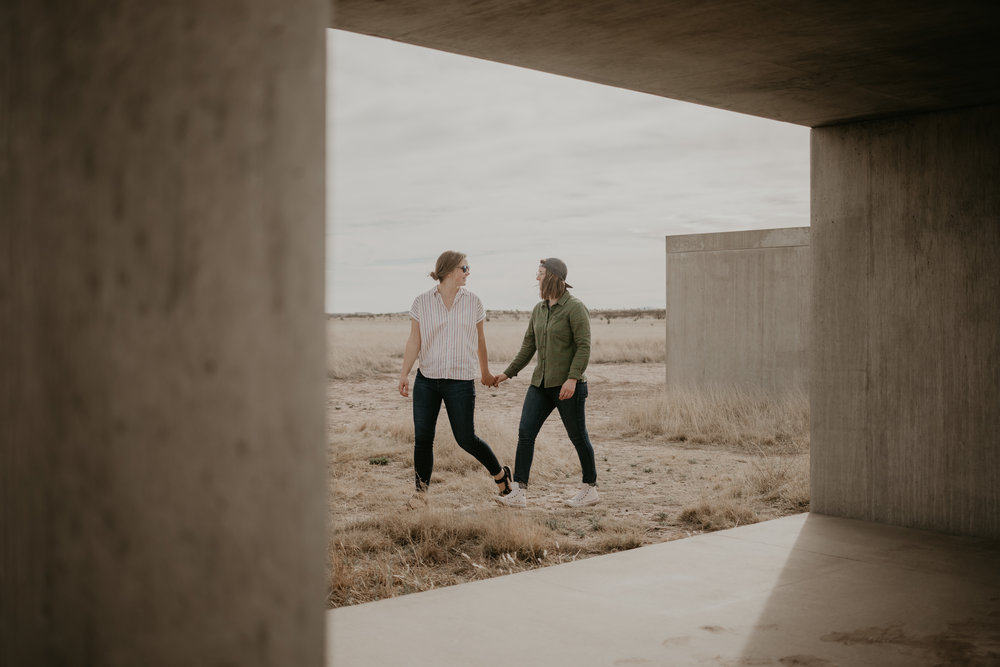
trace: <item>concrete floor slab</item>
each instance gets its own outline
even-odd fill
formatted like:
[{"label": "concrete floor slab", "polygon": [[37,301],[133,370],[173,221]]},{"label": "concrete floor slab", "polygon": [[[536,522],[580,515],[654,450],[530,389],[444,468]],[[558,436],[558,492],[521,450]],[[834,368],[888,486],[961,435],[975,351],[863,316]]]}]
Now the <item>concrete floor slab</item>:
[{"label": "concrete floor slab", "polygon": [[1000,665],[1000,543],[808,514],[804,514],[533,571],[331,611],[328,616],[328,664],[336,667],[409,665],[442,667],[513,663],[521,665],[798,665],[817,667],[956,665]]}]

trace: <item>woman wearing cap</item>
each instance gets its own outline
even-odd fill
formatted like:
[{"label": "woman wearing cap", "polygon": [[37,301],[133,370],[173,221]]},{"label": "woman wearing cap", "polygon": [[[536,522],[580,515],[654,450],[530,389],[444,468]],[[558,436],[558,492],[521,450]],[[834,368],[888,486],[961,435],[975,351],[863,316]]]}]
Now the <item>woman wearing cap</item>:
[{"label": "woman wearing cap", "polygon": [[526,507],[526,493],[536,438],[544,422],[554,409],[558,411],[567,433],[578,454],[582,470],[582,483],[578,492],[564,502],[574,508],[598,503],[595,456],[585,423],[585,404],[588,392],[584,373],[590,357],[590,317],[586,306],[566,290],[567,266],[557,258],[542,259],[536,277],[540,285],[541,301],[534,308],[519,352],[504,372],[495,377],[495,386],[518,373],[538,352],[538,360],[524,400],[520,421],[514,473],[511,493],[496,497],[497,502],[508,507]]},{"label": "woman wearing cap", "polygon": [[459,446],[477,459],[492,474],[501,494],[510,494],[510,467],[502,466],[490,446],[475,434],[474,423],[476,360],[483,385],[493,386],[496,378],[489,372],[484,331],[485,310],[479,297],[464,288],[470,271],[465,255],[455,251],[447,251],[441,254],[430,277],[438,281],[438,286],[415,297],[410,311],[411,330],[405,349],[398,393],[405,397],[409,396],[409,372],[419,355],[420,362],[413,388],[414,458],[416,494],[411,501],[411,506],[424,502],[433,467],[433,443],[440,406],[444,403],[454,436]]}]

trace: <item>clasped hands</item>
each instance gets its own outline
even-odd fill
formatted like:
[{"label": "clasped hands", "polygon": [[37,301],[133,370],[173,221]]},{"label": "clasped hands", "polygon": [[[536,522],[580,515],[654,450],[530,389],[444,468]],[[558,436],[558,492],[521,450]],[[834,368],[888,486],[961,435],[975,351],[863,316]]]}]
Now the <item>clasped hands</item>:
[{"label": "clasped hands", "polygon": [[481,382],[484,386],[493,387],[499,387],[500,383],[510,378],[503,373],[501,373],[495,376],[487,371],[481,376]]},{"label": "clasped hands", "polygon": [[[483,385],[496,388],[503,382],[510,378],[502,372],[495,376],[487,372],[482,375],[481,381]],[[570,378],[565,381],[561,387],[558,399],[563,400],[571,398],[575,393],[577,379]]]}]

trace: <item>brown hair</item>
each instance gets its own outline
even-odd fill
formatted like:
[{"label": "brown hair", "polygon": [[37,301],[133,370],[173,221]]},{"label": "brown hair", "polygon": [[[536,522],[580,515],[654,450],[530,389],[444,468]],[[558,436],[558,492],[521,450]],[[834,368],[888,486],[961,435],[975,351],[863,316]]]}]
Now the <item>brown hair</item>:
[{"label": "brown hair", "polygon": [[547,269],[544,269],[545,273],[540,282],[540,297],[543,299],[559,299],[566,291],[567,287],[565,281]]},{"label": "brown hair", "polygon": [[434,271],[429,274],[430,277],[440,282],[457,267],[459,267],[466,258],[466,254],[456,251],[449,250],[442,253],[437,260]]}]

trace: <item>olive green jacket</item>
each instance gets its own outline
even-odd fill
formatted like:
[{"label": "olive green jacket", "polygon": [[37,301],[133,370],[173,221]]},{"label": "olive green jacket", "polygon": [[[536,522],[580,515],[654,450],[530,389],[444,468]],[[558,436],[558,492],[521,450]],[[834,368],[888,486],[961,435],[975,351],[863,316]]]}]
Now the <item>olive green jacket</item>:
[{"label": "olive green jacket", "polygon": [[590,320],[589,311],[583,303],[566,291],[554,306],[550,307],[547,300],[540,301],[534,308],[519,352],[504,372],[508,377],[513,377],[526,366],[537,350],[538,360],[531,381],[532,385],[540,387],[560,386],[570,378],[586,383],[584,372],[589,362],[591,342]]}]

